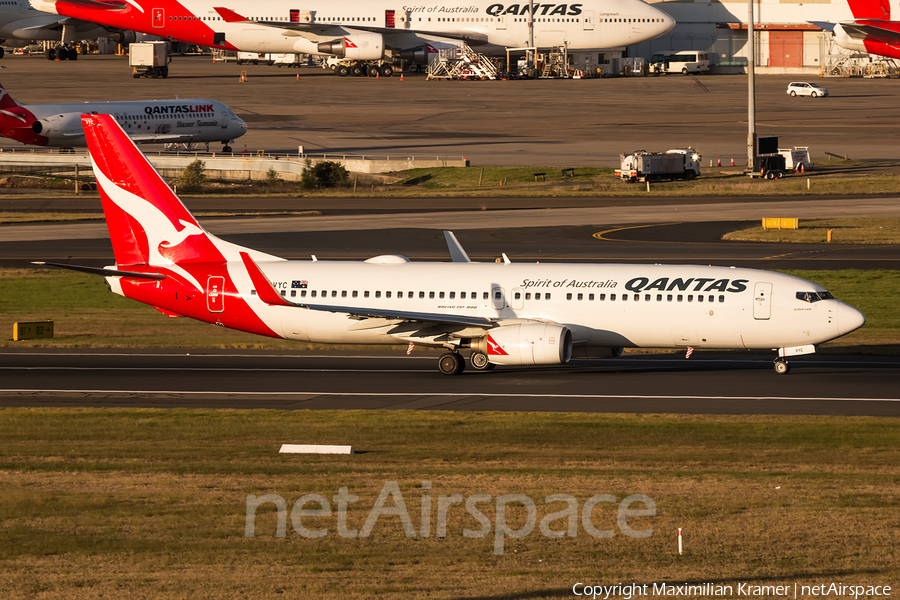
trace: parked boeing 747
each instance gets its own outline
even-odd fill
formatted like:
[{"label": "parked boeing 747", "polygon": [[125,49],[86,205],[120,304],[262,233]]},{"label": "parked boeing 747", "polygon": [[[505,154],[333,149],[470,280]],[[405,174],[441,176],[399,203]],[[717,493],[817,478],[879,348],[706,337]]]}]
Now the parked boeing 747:
[{"label": "parked boeing 747", "polygon": [[487,54],[504,54],[507,48],[529,47],[531,27],[536,48],[565,47],[568,52],[600,51],[642,43],[670,31],[675,23],[668,14],[640,0],[584,0],[572,3],[499,2],[484,0],[455,4],[432,0],[409,6],[383,5],[371,0],[312,0],[298,8],[296,3],[283,0],[234,0],[226,4],[213,0],[160,0],[149,4],[131,0],[30,0],[35,9],[205,46],[251,52],[316,54],[358,61],[389,61],[398,57],[424,65],[441,47],[452,48],[463,42]]},{"label": "parked boeing 747", "polygon": [[104,268],[52,264],[105,276],[111,291],[147,304],[172,317],[187,316],[204,322],[271,337],[323,343],[370,344],[409,344],[447,349],[437,362],[440,372],[453,376],[463,371],[465,351],[474,370],[489,370],[495,365],[559,365],[575,357],[596,358],[618,356],[624,347],[750,349],[773,349],[777,354],[775,368],[778,373],[789,372],[787,358],[814,352],[817,345],[856,330],[866,322],[863,314],[814,283],[787,275],[759,270],[695,265],[510,263],[473,263],[451,232],[445,232],[453,262],[413,262],[399,255],[377,256],[361,262],[287,260],[220,240],[204,229],[168,187],[115,120],[107,115],[86,115],[82,118],[115,257],[115,265]]},{"label": "parked boeing 747", "polygon": [[152,143],[181,144],[222,142],[224,152],[230,152],[234,139],[243,135],[247,129],[245,122],[234,114],[229,107],[220,102],[206,99],[95,102],[19,105],[0,84],[0,135],[28,145],[68,148],[87,145],[82,127],[81,114],[111,114],[131,139],[138,143]]}]

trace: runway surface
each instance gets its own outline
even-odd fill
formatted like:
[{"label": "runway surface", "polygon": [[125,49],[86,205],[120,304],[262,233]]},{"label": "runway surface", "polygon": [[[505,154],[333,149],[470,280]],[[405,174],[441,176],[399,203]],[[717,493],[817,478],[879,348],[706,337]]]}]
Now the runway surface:
[{"label": "runway surface", "polygon": [[416,352],[412,355],[350,353],[306,354],[246,352],[28,351],[0,350],[0,406],[51,406],[278,409],[284,410],[321,409],[550,411],[727,414],[799,414],[900,416],[900,359],[893,357],[808,356],[793,360],[790,375],[775,375],[770,357],[737,353],[696,353],[688,360],[683,354],[629,355],[604,361],[574,361],[567,366],[538,368],[500,367],[488,373],[467,371],[456,377],[443,376],[436,371],[436,352]]}]

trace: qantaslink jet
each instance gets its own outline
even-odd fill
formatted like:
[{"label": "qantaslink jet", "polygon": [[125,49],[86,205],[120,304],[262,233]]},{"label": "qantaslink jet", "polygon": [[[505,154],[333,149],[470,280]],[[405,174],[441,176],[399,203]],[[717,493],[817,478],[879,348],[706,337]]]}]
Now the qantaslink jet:
[{"label": "qantaslink jet", "polygon": [[35,9],[215,48],[256,52],[317,54],[363,61],[377,61],[401,58],[423,64],[442,47],[455,47],[461,40],[484,54],[504,54],[506,49],[529,46],[529,27],[533,25],[535,47],[566,46],[569,52],[597,51],[637,44],[663,35],[676,25],[668,14],[640,0],[584,0],[567,3],[477,0],[466,4],[431,0],[411,5],[379,4],[370,0],[314,0],[300,4],[286,0],[228,0],[30,0]]},{"label": "qantaslink jet", "polygon": [[856,330],[866,322],[863,314],[810,281],[768,271],[696,265],[511,263],[505,256],[501,263],[473,263],[451,232],[445,232],[452,262],[413,262],[400,255],[382,255],[361,262],[287,260],[227,242],[208,233],[182,204],[111,116],[86,114],[82,118],[114,252],[115,265],[101,268],[51,264],[105,276],[111,291],[150,305],[170,317],[184,316],[217,325],[271,337],[323,343],[376,344],[408,344],[447,349],[438,360],[439,371],[450,376],[463,372],[466,352],[472,369],[486,371],[497,365],[559,365],[574,357],[597,358],[618,356],[624,347],[743,349],[772,349],[777,353],[776,372],[789,372],[787,358],[814,352],[817,345]]},{"label": "qantaslink jet", "polygon": [[0,135],[27,145],[48,146],[66,148],[87,146],[80,116],[85,113],[113,115],[136,143],[185,144],[222,142],[224,152],[231,152],[230,144],[247,131],[246,123],[234,114],[228,106],[218,101],[206,99],[164,100],[64,103],[23,105],[19,103],[0,84]]}]

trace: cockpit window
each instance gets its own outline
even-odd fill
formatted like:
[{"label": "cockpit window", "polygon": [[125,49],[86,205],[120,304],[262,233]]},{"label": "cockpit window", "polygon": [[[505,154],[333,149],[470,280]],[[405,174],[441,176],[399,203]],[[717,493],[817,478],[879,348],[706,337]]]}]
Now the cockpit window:
[{"label": "cockpit window", "polygon": [[834,296],[829,292],[824,291],[820,292],[796,292],[796,298],[799,300],[810,303],[814,303],[823,300],[834,299]]}]

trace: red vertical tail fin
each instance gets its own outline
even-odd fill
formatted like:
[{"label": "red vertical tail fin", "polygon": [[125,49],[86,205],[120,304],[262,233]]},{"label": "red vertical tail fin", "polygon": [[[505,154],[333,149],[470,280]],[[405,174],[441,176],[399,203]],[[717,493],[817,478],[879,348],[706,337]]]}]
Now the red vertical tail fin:
[{"label": "red vertical tail fin", "polygon": [[847,0],[850,8],[855,19],[869,19],[890,20],[890,5],[888,0]]},{"label": "red vertical tail fin", "polygon": [[18,102],[13,99],[0,83],[0,109],[6,109],[20,106]]},{"label": "red vertical tail fin", "polygon": [[194,262],[217,262],[225,260],[207,234],[111,115],[82,115],[82,122],[98,185],[117,265],[150,265],[161,266]]}]

